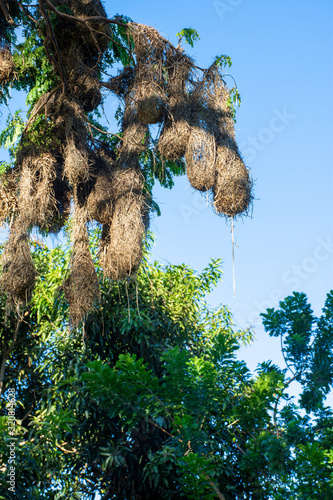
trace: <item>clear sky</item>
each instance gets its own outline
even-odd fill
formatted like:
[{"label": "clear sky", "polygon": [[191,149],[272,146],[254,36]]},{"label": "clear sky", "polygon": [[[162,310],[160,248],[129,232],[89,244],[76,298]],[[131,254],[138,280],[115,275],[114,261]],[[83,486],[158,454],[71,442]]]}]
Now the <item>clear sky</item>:
[{"label": "clear sky", "polygon": [[177,44],[176,33],[186,27],[196,28],[201,38],[192,49],[186,48],[201,67],[208,67],[217,54],[228,54],[234,63],[230,71],[236,80],[242,99],[242,105],[237,114],[237,139],[245,160],[255,180],[255,198],[252,217],[239,220],[235,226],[236,298],[233,297],[230,225],[214,214],[203,197],[191,188],[186,178],[178,178],[172,191],[156,188],[155,196],[162,210],[162,216],[153,221],[151,228],[156,235],[155,258],[175,264],[185,262],[199,271],[213,258],[223,258],[224,281],[208,300],[213,305],[224,303],[230,307],[239,326],[254,325],[258,341],[241,353],[253,370],[258,362],[267,359],[280,361],[278,344],[264,333],[258,315],[268,307],[277,306],[279,301],[294,290],[303,291],[307,294],[316,314],[320,314],[327,292],[332,289],[333,267],[333,227],[332,223],[333,161],[332,133],[333,129],[333,2],[329,0],[248,0],[202,1],[198,0],[138,1],[129,0],[117,4],[108,0],[104,3],[110,17],[115,12],[128,15],[136,22],[152,25],[172,42]]}]

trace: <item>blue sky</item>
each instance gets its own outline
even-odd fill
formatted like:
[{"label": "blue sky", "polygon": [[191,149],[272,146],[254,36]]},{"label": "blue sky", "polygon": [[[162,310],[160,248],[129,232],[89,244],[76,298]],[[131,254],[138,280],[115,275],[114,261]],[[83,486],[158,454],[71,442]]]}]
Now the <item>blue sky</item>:
[{"label": "blue sky", "polygon": [[[310,1],[282,0],[278,2],[256,0],[182,1],[170,0],[166,2],[123,1],[117,8],[118,13],[125,14],[137,22],[151,25],[177,45],[176,33],[186,27],[196,28],[201,38],[192,49],[186,48],[201,67],[208,67],[217,54],[228,54],[234,62],[230,72],[236,80],[242,99],[242,105],[237,114],[237,141],[255,180],[255,198],[252,217],[239,220],[235,226],[236,298],[233,297],[230,225],[215,215],[203,196],[191,189],[186,178],[178,178],[172,192],[156,187],[155,196],[162,210],[162,216],[154,220],[151,228],[157,237],[153,252],[155,259],[175,264],[185,262],[199,271],[213,258],[223,258],[224,281],[208,299],[212,305],[223,303],[230,307],[239,326],[254,325],[257,340],[251,347],[243,350],[242,354],[252,369],[263,359],[281,360],[278,343],[264,333],[258,315],[268,307],[277,306],[279,301],[296,290],[307,294],[316,314],[320,314],[327,292],[332,288],[333,260],[332,190],[333,186],[333,91],[332,51],[333,47],[333,3],[329,0]],[[105,1],[109,17],[114,14],[114,2]]]}]

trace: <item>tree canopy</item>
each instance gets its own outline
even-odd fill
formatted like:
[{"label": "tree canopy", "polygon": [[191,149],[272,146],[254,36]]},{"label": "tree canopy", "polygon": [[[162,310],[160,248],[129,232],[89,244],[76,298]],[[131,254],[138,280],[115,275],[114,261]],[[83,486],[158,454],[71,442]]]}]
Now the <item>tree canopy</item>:
[{"label": "tree canopy", "polygon": [[[305,295],[296,293],[282,301],[278,309],[266,311],[263,324],[269,334],[280,336],[288,369],[278,367],[268,360],[260,364],[254,376],[237,356],[240,345],[251,342],[252,332],[235,330],[228,307],[210,308],[204,299],[221,278],[220,261],[213,261],[199,274],[188,267],[149,263],[146,256],[135,281],[118,283],[104,278],[101,269],[97,268],[101,291],[101,304],[76,331],[69,330],[68,306],[62,293],[62,276],[70,260],[69,246],[50,249],[35,241],[32,254],[39,275],[30,306],[22,318],[6,311],[5,297],[1,303],[1,353],[15,344],[4,379],[5,399],[10,405],[11,389],[15,389],[16,407],[16,498],[28,499],[95,498],[97,492],[105,499],[201,498],[248,499],[331,499],[333,490],[332,449],[333,412],[325,404],[325,397],[332,385],[332,343],[333,293],[328,294],[322,316],[315,318]],[[8,415],[1,416],[3,475],[0,498],[10,498],[6,465],[9,455]],[[294,380],[300,381],[302,392],[298,402],[287,394]],[[92,234],[91,253],[96,260],[98,238]]]}]

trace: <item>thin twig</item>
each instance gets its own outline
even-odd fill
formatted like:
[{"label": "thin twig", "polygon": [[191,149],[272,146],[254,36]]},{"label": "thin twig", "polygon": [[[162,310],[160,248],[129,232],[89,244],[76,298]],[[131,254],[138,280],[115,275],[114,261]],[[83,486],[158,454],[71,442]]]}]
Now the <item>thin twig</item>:
[{"label": "thin twig", "polygon": [[88,122],[90,127],[91,127],[104,134],[111,135],[116,137],[121,140],[122,140],[124,139],[117,134],[105,131],[104,131],[101,129],[100,129],[94,125],[89,122]]}]

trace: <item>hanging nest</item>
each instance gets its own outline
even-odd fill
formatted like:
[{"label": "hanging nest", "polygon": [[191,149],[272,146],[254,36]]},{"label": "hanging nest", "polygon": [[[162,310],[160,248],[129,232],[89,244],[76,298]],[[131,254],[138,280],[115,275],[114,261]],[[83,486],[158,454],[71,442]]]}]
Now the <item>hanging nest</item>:
[{"label": "hanging nest", "polygon": [[66,129],[66,144],[64,152],[64,173],[70,184],[75,185],[81,182],[87,181],[90,177],[91,172],[90,171],[89,154],[87,140],[87,131],[85,125],[86,118],[82,109],[83,108],[73,101],[68,101],[64,103],[64,115],[66,119],[65,123]]},{"label": "hanging nest", "polygon": [[82,107],[84,111],[89,112],[94,110],[101,104],[102,100],[102,95],[99,86],[99,81],[93,77],[86,76],[78,77],[75,83],[73,91],[76,98]]},{"label": "hanging nest", "polygon": [[48,228],[50,221],[54,218],[57,211],[57,202],[54,191],[53,186],[56,176],[56,167],[57,161],[55,156],[51,153],[39,152],[34,146],[29,146],[22,149],[18,155],[18,162],[20,173],[18,205],[20,216],[27,226],[35,225],[42,229]]},{"label": "hanging nest", "polygon": [[165,95],[161,88],[151,82],[147,81],[148,82],[141,82],[136,88],[137,110],[137,115],[140,121],[145,124],[155,124],[162,121],[164,115],[166,104],[166,100]]},{"label": "hanging nest", "polygon": [[48,230],[56,233],[60,231],[65,224],[70,214],[71,191],[67,183],[57,174],[57,176],[54,181],[52,187],[54,194],[54,198],[56,201],[55,211],[54,209],[53,215],[48,222]]},{"label": "hanging nest", "polygon": [[156,30],[150,27],[133,23],[128,23],[128,28],[130,36],[132,36],[134,43],[134,52],[136,57],[135,78],[135,97],[137,101],[137,113],[139,120],[146,124],[155,124],[159,122],[163,119],[166,104],[165,85],[163,73],[163,63],[165,47],[165,42]]},{"label": "hanging nest", "polygon": [[137,105],[136,92],[132,90],[125,98],[125,108],[122,123],[123,136],[120,151],[123,156],[130,155],[138,155],[144,151],[147,147],[149,142],[149,129],[147,125],[138,120],[137,113]]},{"label": "hanging nest", "polygon": [[194,67],[194,61],[188,56],[185,53],[182,49],[168,47],[166,54],[167,86],[167,93],[174,98],[179,98],[180,103],[183,97],[183,96],[188,94],[188,83],[193,75]]},{"label": "hanging nest", "polygon": [[148,207],[144,196],[142,192],[143,186],[143,181],[141,173],[136,169],[119,169],[114,172],[113,183],[114,208],[111,226],[104,226],[100,247],[100,263],[103,269],[105,275],[114,280],[122,280],[132,275],[137,271],[142,259],[142,247],[144,235],[149,223]]},{"label": "hanging nest", "polygon": [[18,191],[17,175],[13,171],[9,171],[0,176],[0,226],[6,222],[9,222],[11,216],[17,213],[18,208],[17,189]]},{"label": "hanging nest", "polygon": [[13,78],[14,74],[14,68],[15,68],[12,55],[8,47],[6,46],[2,46],[4,47],[0,47],[0,84],[3,84],[7,82]]},{"label": "hanging nest", "polygon": [[171,98],[170,101],[170,106],[168,111],[168,115],[165,120],[158,142],[158,149],[164,159],[174,161],[184,156],[186,151],[191,129],[190,124],[190,110],[188,104],[188,99],[184,99],[183,103],[179,103],[175,100]]},{"label": "hanging nest", "polygon": [[68,135],[66,142],[66,146],[64,154],[64,173],[66,177],[71,185],[75,185],[79,183],[88,180],[90,176],[89,160],[85,142],[81,142],[77,134],[72,133]]},{"label": "hanging nest", "polygon": [[94,307],[95,303],[99,298],[99,291],[97,278],[94,263],[90,254],[87,227],[87,213],[86,208],[79,208],[76,206],[72,239],[73,239],[73,249],[70,267],[70,272],[63,285],[64,294],[69,306],[71,325],[76,326]]},{"label": "hanging nest", "polygon": [[158,148],[163,158],[174,161],[184,156],[185,154],[190,133],[191,114],[190,101],[188,95],[188,82],[192,73],[194,62],[180,50],[168,50],[166,57],[167,79],[167,85],[166,85],[169,104],[168,111],[165,116],[164,124],[158,142]]},{"label": "hanging nest", "polygon": [[213,193],[214,199],[213,206],[218,214],[223,214],[228,217],[238,215],[243,213],[247,213],[252,199],[252,182],[250,178],[249,172],[238,153],[235,149],[225,146],[218,146],[217,150],[216,167],[216,177],[215,184],[213,188]]},{"label": "hanging nest", "polygon": [[147,126],[135,119],[127,125],[124,130],[122,144],[121,149],[122,153],[139,155],[141,153],[147,148],[149,141],[149,130]]},{"label": "hanging nest", "polygon": [[192,127],[185,155],[187,176],[190,183],[194,189],[201,191],[208,191],[213,187],[215,179],[215,172],[216,150],[215,140],[214,136],[206,132],[204,129],[196,127]]},{"label": "hanging nest", "polygon": [[223,144],[229,140],[234,141],[235,135],[234,126],[234,122],[230,105],[230,94],[224,81],[215,63],[205,73],[201,80],[197,81],[190,98],[191,102],[192,124],[201,127],[214,136],[217,144]]},{"label": "hanging nest", "polygon": [[87,199],[87,207],[90,219],[98,222],[102,224],[111,224],[113,209],[113,202],[112,174],[114,168],[114,162],[111,157],[101,151],[100,151],[96,158],[95,165],[96,170],[95,177],[95,183]]},{"label": "hanging nest", "polygon": [[16,174],[19,178],[18,187],[18,196],[17,207],[21,218],[27,226],[36,226],[40,229],[55,232],[59,232],[69,215],[70,210],[71,192],[69,185],[63,178],[63,159],[59,152],[51,149],[47,152],[40,150],[35,145],[23,146],[17,153],[16,164]]},{"label": "hanging nest", "polygon": [[187,145],[190,131],[190,128],[186,120],[168,120],[164,125],[159,138],[158,143],[158,149],[162,157],[166,160],[175,161],[179,159],[185,155]]},{"label": "hanging nest", "polygon": [[37,273],[31,257],[27,233],[24,225],[21,221],[17,220],[11,228],[9,239],[5,247],[2,259],[2,275],[0,281],[1,289],[8,294],[8,301],[10,305],[17,304],[25,304],[29,302],[36,279]]},{"label": "hanging nest", "polygon": [[149,26],[131,22],[127,24],[128,33],[134,42],[134,48],[133,48],[137,61],[137,69],[140,74],[148,74],[153,75],[154,73],[156,78],[162,78],[162,67],[158,67],[158,63],[161,62],[164,54],[166,44],[166,40],[163,39],[157,30]]}]

